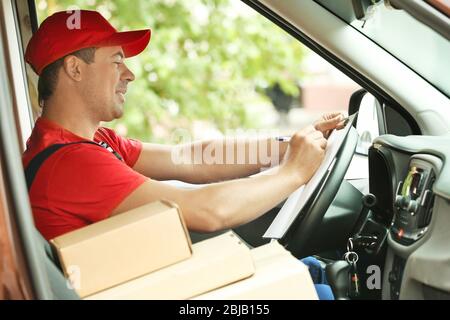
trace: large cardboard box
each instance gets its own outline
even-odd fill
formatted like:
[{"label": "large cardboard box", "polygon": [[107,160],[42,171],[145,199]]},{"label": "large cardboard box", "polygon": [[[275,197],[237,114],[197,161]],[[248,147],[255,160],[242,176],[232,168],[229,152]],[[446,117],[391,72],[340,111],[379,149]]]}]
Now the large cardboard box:
[{"label": "large cardboard box", "polygon": [[254,274],[254,265],[249,248],[232,232],[228,232],[222,235],[194,244],[192,257],[186,260],[120,285],[87,297],[88,300],[99,299],[182,299],[187,299],[248,277]]},{"label": "large cardboard box", "polygon": [[70,280],[71,284],[81,298],[106,289],[183,260],[189,258],[192,252],[190,238],[180,211],[176,205],[165,201],[161,201],[148,204],[83,228],[66,234],[50,241],[58,255],[65,274]]},{"label": "large cardboard box", "polygon": [[294,257],[277,242],[274,242],[251,250],[256,269],[255,273],[252,277],[196,297],[194,299],[202,300],[206,299],[215,300],[219,299],[222,300],[234,299],[239,300],[244,299],[248,300],[261,299],[296,299],[317,300],[317,294],[308,269],[303,263]]}]

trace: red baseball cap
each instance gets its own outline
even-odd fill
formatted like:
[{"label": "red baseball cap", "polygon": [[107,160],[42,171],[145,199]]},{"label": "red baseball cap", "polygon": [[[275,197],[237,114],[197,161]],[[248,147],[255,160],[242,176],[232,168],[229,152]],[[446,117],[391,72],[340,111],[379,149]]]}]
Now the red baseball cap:
[{"label": "red baseball cap", "polygon": [[140,53],[145,49],[149,42],[151,37],[151,29],[133,31],[119,32],[99,13],[95,11],[85,10],[77,10],[73,11],[63,11],[55,13],[44,20],[37,31],[32,37],[28,44],[25,54],[25,59],[39,76],[43,69],[53,62],[71,53],[81,49],[92,47],[121,46],[124,52],[125,57],[131,57]]}]

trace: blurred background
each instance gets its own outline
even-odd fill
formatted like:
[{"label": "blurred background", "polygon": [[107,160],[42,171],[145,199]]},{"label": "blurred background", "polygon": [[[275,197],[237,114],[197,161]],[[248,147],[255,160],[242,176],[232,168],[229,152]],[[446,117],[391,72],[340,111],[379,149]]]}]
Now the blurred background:
[{"label": "blurred background", "polygon": [[126,64],[136,74],[136,80],[128,86],[124,116],[120,119],[102,125],[114,128],[121,135],[150,142],[167,143],[176,143],[181,131],[194,140],[215,138],[236,130],[260,129],[277,131],[283,134],[287,134],[318,119],[322,113],[334,111],[346,111],[350,95],[360,87],[350,79],[292,37],[239,0],[191,0],[187,1],[165,0],[37,0],[37,6],[39,23],[54,12],[62,10],[85,9],[97,10],[120,31],[148,28],[152,28],[152,38],[146,50],[137,57],[126,60]]}]

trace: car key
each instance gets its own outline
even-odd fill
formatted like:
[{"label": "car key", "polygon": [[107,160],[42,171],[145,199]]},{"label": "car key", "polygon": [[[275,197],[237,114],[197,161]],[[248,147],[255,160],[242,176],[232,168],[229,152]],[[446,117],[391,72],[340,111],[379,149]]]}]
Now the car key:
[{"label": "car key", "polygon": [[348,279],[349,282],[348,287],[348,297],[353,299],[359,297],[360,293],[359,278],[357,270],[357,266],[356,264],[359,258],[358,254],[353,250],[353,239],[349,238],[347,246],[347,251],[344,256],[344,258],[350,266],[349,270]]}]

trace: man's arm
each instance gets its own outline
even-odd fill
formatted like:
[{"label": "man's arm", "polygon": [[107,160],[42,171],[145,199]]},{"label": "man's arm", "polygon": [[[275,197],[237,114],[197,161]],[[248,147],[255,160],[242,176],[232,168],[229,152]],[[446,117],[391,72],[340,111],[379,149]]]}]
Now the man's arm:
[{"label": "man's arm", "polygon": [[190,190],[179,189],[161,182],[150,180],[145,182],[127,197],[119,206],[115,208],[112,214],[118,214],[153,201],[163,199],[172,200],[180,206],[189,229],[199,231],[209,232],[232,227],[248,222],[258,217],[278,204],[300,186],[308,181],[317,169],[323,159],[326,142],[321,132],[316,131],[313,127],[309,127],[295,134],[289,143],[289,147],[281,165],[249,178],[239,179],[218,183],[214,183],[198,189]]},{"label": "man's arm", "polygon": [[[275,141],[272,137],[257,140],[225,138],[221,140],[205,141],[176,146],[172,146],[144,143],[142,151],[133,169],[146,176],[156,180],[178,180],[190,183],[208,183],[235,179],[252,175],[271,167],[278,165],[284,157],[288,143]],[[341,121],[344,117],[339,113],[331,113],[323,115],[322,119],[315,123],[314,127],[327,137],[332,129],[342,127]]]},{"label": "man's arm", "polygon": [[222,140],[202,141],[184,145],[172,146],[144,143],[142,151],[133,169],[146,176],[156,180],[178,180],[190,183],[208,183],[234,179],[248,176],[260,172],[262,168],[268,168],[278,165],[284,156],[288,143],[275,141],[274,139],[263,139],[257,140],[226,138]]},{"label": "man's arm", "polygon": [[149,179],[140,186],[113,211],[113,215],[118,214],[153,201],[164,199],[170,200],[178,204],[184,216],[188,229],[201,232],[211,232],[236,226],[254,219],[269,210],[291,194],[305,179],[284,173],[278,173],[273,175],[261,174],[252,177],[211,184],[198,189],[180,189],[167,184]]}]

